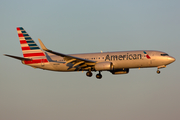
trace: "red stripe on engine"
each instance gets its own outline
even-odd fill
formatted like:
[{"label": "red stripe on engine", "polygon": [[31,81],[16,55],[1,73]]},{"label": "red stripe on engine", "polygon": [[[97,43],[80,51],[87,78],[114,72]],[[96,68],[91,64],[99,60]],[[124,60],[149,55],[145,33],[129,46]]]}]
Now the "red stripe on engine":
[{"label": "red stripe on engine", "polygon": [[24,37],[22,33],[21,33],[17,35],[20,37]]},{"label": "red stripe on engine", "polygon": [[46,59],[39,59],[35,60],[31,60],[31,61],[24,60],[24,64],[29,64],[42,63],[47,63],[49,61]]},{"label": "red stripe on engine", "polygon": [[45,56],[44,53],[29,53],[27,54],[23,54],[24,57],[28,57],[39,56]]},{"label": "red stripe on engine", "polygon": [[17,26],[17,30],[20,30],[19,26],[18,28]]},{"label": "red stripe on engine", "polygon": [[24,50],[31,50],[30,47],[21,47],[23,51]]},{"label": "red stripe on engine", "polygon": [[27,43],[26,40],[22,40],[21,39],[20,44],[26,44]]}]

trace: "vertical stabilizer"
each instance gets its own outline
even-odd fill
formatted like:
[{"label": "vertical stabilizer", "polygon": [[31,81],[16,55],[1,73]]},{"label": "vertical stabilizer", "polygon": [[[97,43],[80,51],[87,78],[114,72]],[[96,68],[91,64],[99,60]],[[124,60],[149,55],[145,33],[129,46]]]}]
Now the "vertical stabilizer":
[{"label": "vertical stabilizer", "polygon": [[17,31],[21,46],[21,47],[23,54],[24,58],[30,58],[34,60],[30,61],[26,61],[25,59],[24,63],[26,64],[30,64],[43,63],[41,62],[45,63],[48,62],[44,53],[34,41],[30,36],[24,29],[23,27],[17,27]]}]

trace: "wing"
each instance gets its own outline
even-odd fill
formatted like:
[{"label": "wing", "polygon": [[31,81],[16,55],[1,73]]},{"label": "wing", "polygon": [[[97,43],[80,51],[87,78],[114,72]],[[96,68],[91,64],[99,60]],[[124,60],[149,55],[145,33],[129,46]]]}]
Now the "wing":
[{"label": "wing", "polygon": [[59,56],[64,57],[64,60],[67,62],[65,64],[71,63],[75,65],[72,67],[75,67],[79,65],[80,65],[80,68],[89,69],[91,69],[96,63],[96,61],[89,60],[73,56],[60,53],[47,49],[40,39],[38,39],[41,47],[43,50]]}]

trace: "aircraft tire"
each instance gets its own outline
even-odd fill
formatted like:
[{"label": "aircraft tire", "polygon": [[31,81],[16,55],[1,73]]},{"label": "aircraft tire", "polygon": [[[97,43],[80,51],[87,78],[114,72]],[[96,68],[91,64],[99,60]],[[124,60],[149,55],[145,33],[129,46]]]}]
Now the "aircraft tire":
[{"label": "aircraft tire", "polygon": [[85,74],[89,77],[93,76],[92,75],[92,72],[89,71]]},{"label": "aircraft tire", "polygon": [[97,74],[96,77],[97,79],[101,79],[102,77],[102,75],[101,74]]},{"label": "aircraft tire", "polygon": [[157,74],[160,74],[160,72],[161,71],[157,70]]}]

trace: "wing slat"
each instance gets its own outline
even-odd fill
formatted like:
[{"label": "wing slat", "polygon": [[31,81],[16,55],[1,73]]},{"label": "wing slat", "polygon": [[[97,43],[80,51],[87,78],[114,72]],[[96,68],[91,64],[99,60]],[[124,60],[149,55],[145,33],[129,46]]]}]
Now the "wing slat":
[{"label": "wing slat", "polygon": [[80,61],[82,62],[79,62],[73,65],[73,67],[75,67],[83,63],[84,63],[84,61]]},{"label": "wing slat", "polygon": [[76,60],[77,59],[72,59],[68,60],[65,64],[67,64],[72,62]]}]

